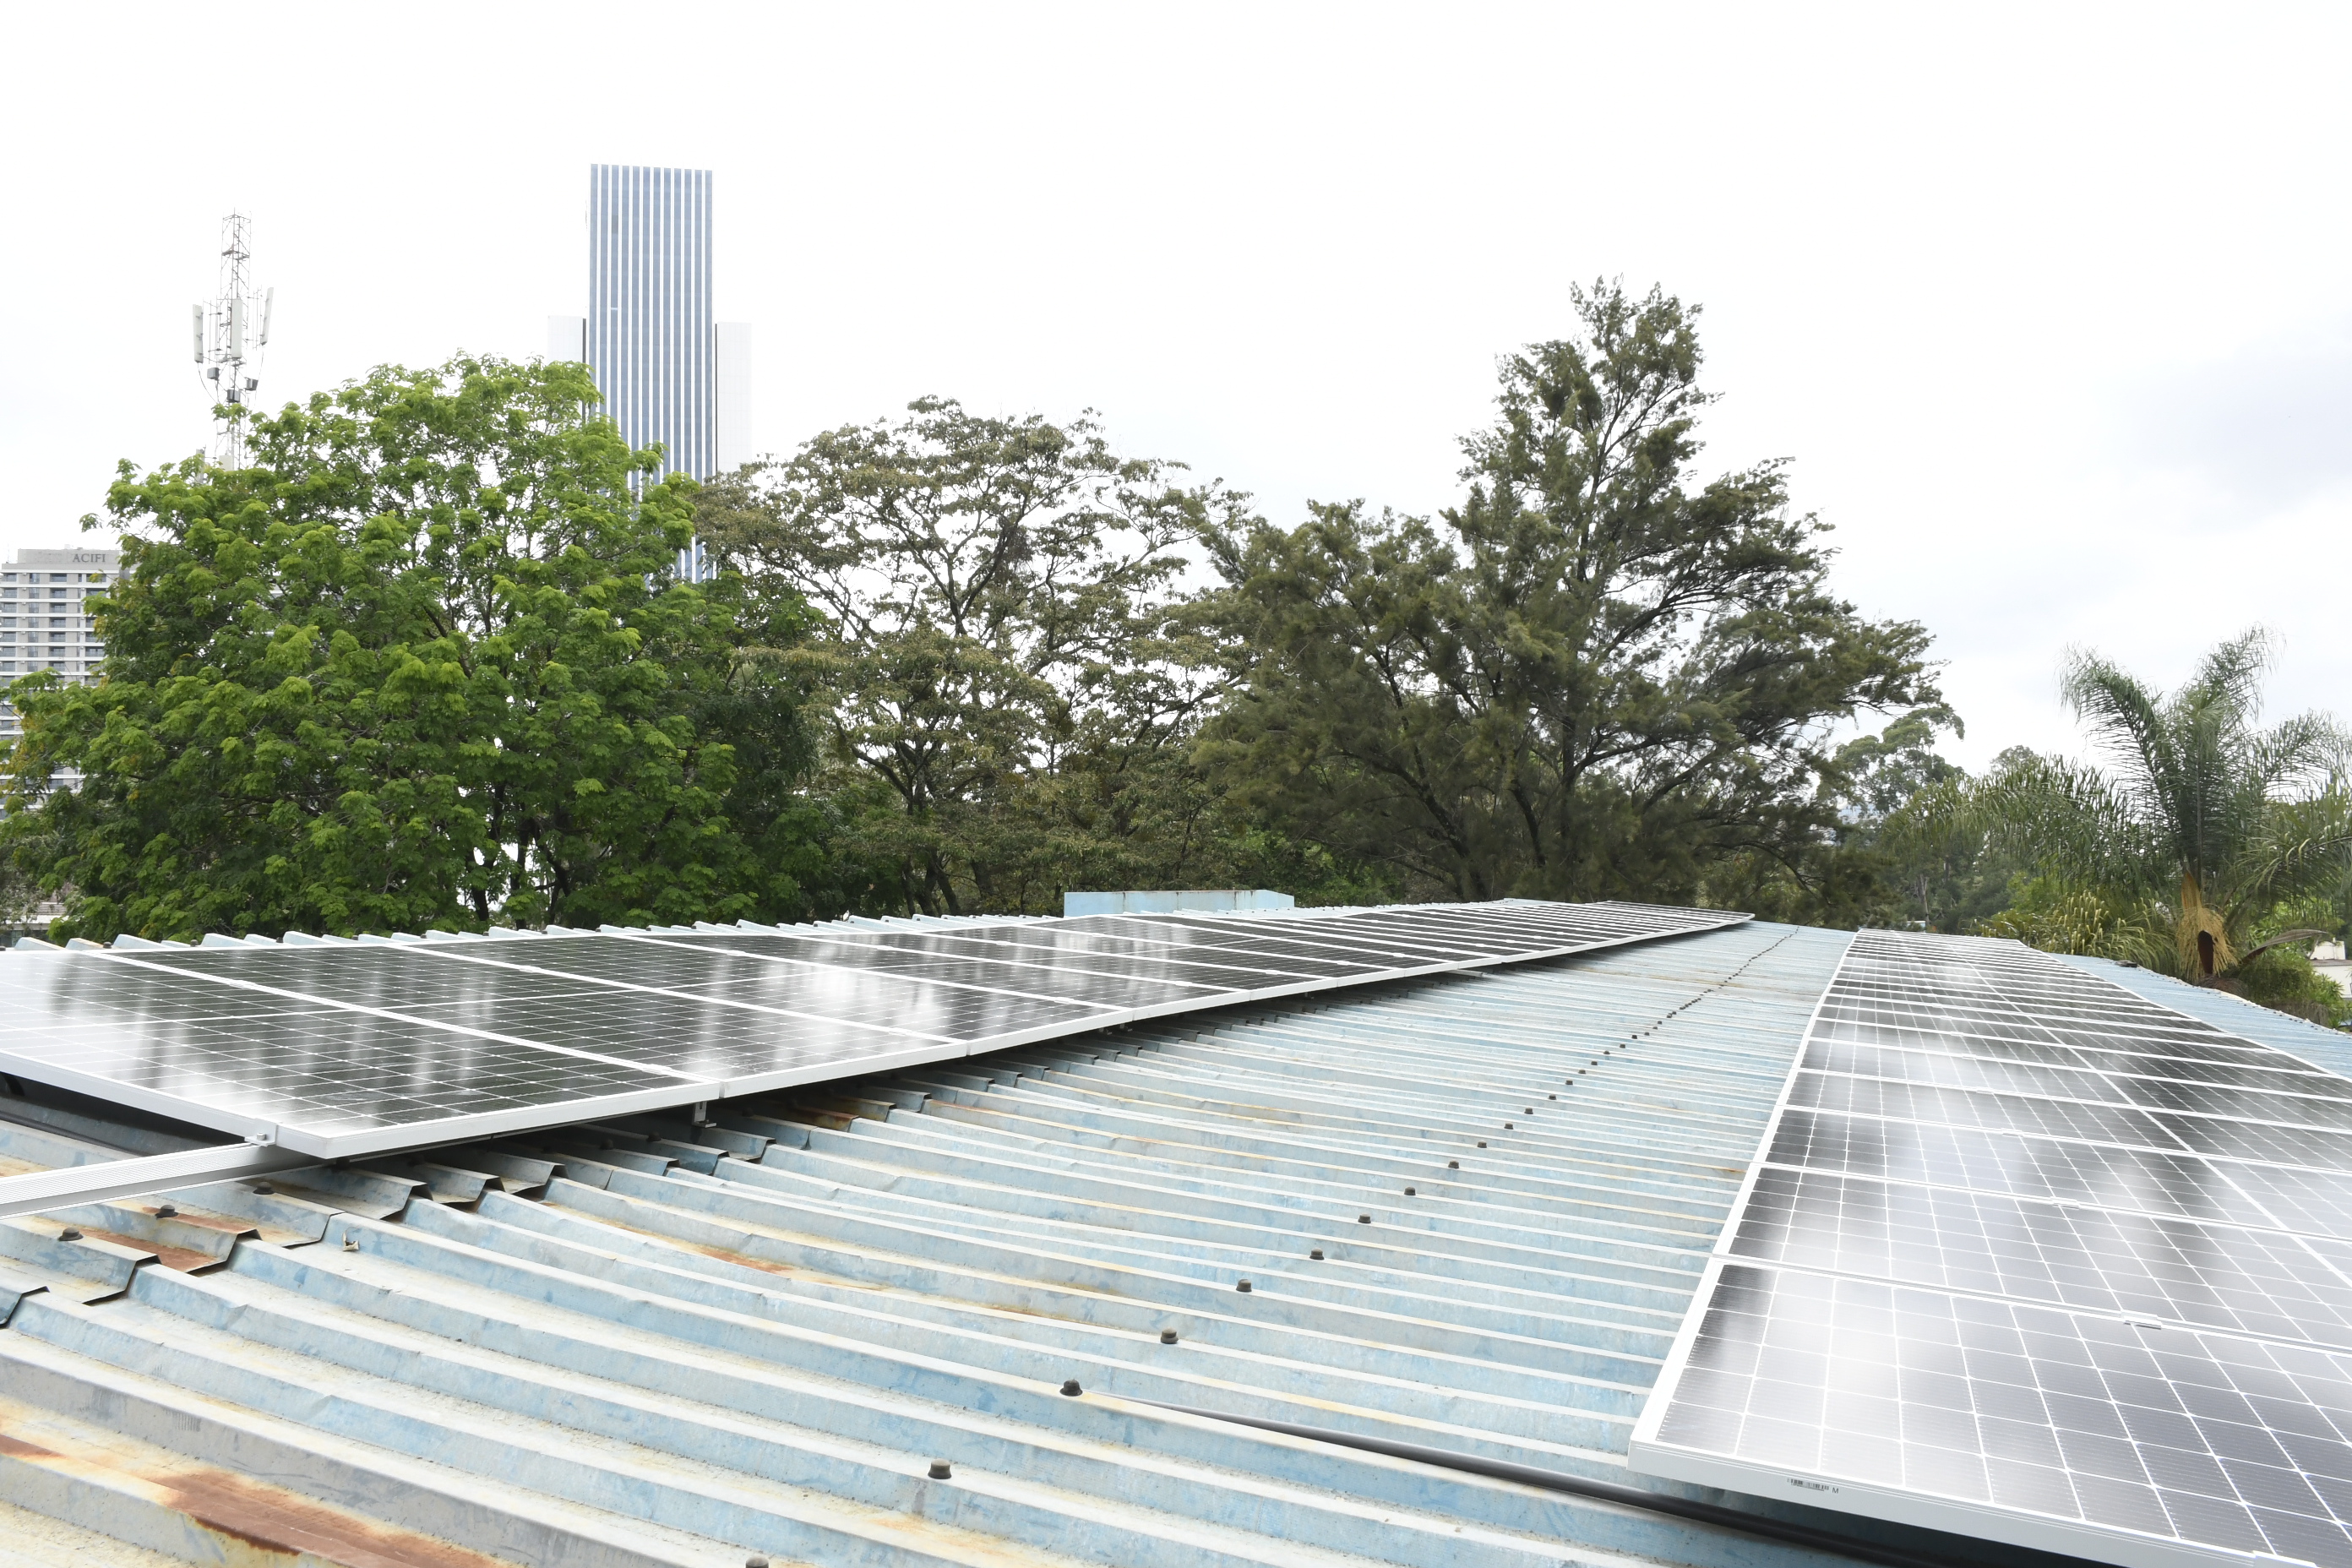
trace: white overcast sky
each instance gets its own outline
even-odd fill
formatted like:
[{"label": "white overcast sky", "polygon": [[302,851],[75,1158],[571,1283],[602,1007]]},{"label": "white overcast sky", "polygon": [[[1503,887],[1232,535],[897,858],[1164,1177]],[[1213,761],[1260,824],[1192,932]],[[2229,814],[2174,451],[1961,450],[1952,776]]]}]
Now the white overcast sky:
[{"label": "white overcast sky", "polygon": [[2260,622],[2284,639],[2273,708],[2343,710],[2352,641],[2352,300],[2347,300],[2347,17],[2344,6],[492,6],[44,7],[15,14],[1,119],[15,189],[4,279],[10,319],[1,548],[74,542],[121,458],[157,464],[205,444],[207,404],[188,358],[188,305],[213,291],[221,215],[254,215],[257,279],[278,290],[263,396],[273,405],[390,363],[542,351],[545,316],[584,310],[586,166],[593,161],[698,165],[716,170],[718,314],[756,323],[759,443],[774,448],[934,393],[1001,412],[1101,410],[1120,445],[1225,478],[1286,523],[1313,497],[1433,511],[1456,495],[1457,437],[1488,417],[1496,355],[1570,329],[1569,286],[1606,274],[1704,304],[1712,466],[1790,457],[1800,502],[1835,527],[1838,587],[1873,614],[1924,621],[1969,733],[1951,753],[1977,764],[2007,744],[2071,745],[2054,673],[2068,645],[2094,647],[2169,685],[2212,640]]}]

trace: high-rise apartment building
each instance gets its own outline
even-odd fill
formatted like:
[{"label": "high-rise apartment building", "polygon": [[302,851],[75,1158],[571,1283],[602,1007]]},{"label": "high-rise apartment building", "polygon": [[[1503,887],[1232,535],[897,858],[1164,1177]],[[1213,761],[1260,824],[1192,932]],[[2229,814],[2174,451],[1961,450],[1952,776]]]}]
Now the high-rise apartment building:
[{"label": "high-rise apartment building", "polygon": [[[0,564],[0,684],[40,669],[54,669],[64,681],[80,685],[96,679],[105,650],[83,601],[102,592],[121,575],[121,552],[113,548],[21,549],[15,559]],[[62,902],[46,898],[21,913],[24,924],[11,929],[37,932],[66,911]],[[20,733],[20,721],[13,705],[0,701],[0,752],[14,746]],[[54,773],[47,783],[52,789],[73,789],[82,781],[78,770]]]},{"label": "high-rise apartment building", "polygon": [[[94,680],[105,650],[83,600],[102,592],[120,576],[121,552],[114,548],[21,549],[15,559],[0,564],[0,683],[39,669],[55,669],[64,680],[78,684]],[[0,746],[14,741],[20,726],[12,706],[0,702]]]},{"label": "high-rise apartment building", "polygon": [[591,167],[589,213],[589,314],[549,319],[549,358],[583,361],[590,366],[608,415],[634,447],[662,445],[665,468],[704,479],[749,460],[750,326],[714,321],[712,286],[713,174],[709,171],[599,163]]}]

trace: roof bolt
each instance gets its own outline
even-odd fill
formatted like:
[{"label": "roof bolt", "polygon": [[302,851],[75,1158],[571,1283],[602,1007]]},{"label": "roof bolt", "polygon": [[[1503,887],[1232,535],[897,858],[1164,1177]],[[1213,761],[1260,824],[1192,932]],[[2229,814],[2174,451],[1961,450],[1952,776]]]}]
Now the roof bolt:
[{"label": "roof bolt", "polygon": [[1504,1130],[1515,1130],[1515,1123],[1510,1121],[1507,1121],[1503,1124]]},{"label": "roof bolt", "polygon": [[1308,1256],[1311,1260],[1323,1260],[1325,1256],[1323,1250],[1319,1248],[1312,1248]]},{"label": "roof bolt", "polygon": [[1408,1196],[1416,1195],[1416,1190],[1414,1186],[1408,1185],[1403,1189],[1404,1194]]},{"label": "roof bolt", "polygon": [[58,1240],[65,1242],[79,1241],[83,1238],[83,1234],[79,1229],[68,1226],[60,1231]]},{"label": "roof bolt", "polygon": [[1459,1163],[1458,1160],[1448,1161],[1448,1169],[1459,1169]]},{"label": "roof bolt", "polygon": [[1475,1146],[1481,1149],[1485,1149],[1488,1146],[1486,1141],[1478,1141]]},{"label": "roof bolt", "polygon": [[764,1556],[753,1555],[746,1559],[745,1568],[769,1568],[769,1562]]},{"label": "roof bolt", "polygon": [[944,1480],[951,1478],[952,1472],[950,1464],[944,1460],[932,1460],[929,1467],[929,1479],[936,1480]]},{"label": "roof bolt", "polygon": [[1253,1288],[1250,1280],[1244,1279],[1237,1281],[1235,1289],[1239,1293],[1250,1293]]},{"label": "roof bolt", "polygon": [[1060,1389],[1061,1394],[1066,1396],[1078,1396],[1084,1391],[1076,1379],[1069,1379],[1065,1381]]},{"label": "roof bolt", "polygon": [[155,1218],[170,1218],[176,1217],[179,1212],[174,1205],[167,1202],[158,1206],[154,1212]]},{"label": "roof bolt", "polygon": [[1549,1096],[1549,1098],[1553,1100],[1557,1100],[1558,1097],[1557,1093],[1553,1093]]},{"label": "roof bolt", "polygon": [[1174,1344],[1178,1342],[1179,1337],[1177,1331],[1172,1329],[1163,1329],[1160,1335],[1160,1342],[1165,1345]]},{"label": "roof bolt", "polygon": [[1529,1115],[1533,1114],[1533,1108],[1530,1106],[1523,1109],[1523,1114]]},{"label": "roof bolt", "polygon": [[250,1191],[258,1195],[275,1195],[276,1190],[272,1184],[267,1182],[259,1182],[253,1184]]},{"label": "roof bolt", "polygon": [[1359,1218],[1359,1223],[1368,1225],[1371,1223],[1371,1215],[1368,1214],[1360,1214]]}]

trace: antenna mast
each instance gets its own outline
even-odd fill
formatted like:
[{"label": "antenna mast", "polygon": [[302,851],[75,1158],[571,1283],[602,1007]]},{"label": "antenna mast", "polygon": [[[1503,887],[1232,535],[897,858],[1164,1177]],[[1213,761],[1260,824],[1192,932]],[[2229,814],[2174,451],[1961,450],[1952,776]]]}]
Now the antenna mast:
[{"label": "antenna mast", "polygon": [[[215,406],[248,405],[258,387],[257,371],[270,331],[274,289],[257,291],[248,279],[251,219],[234,212],[223,220],[219,291],[212,304],[193,306],[194,354]],[[214,462],[224,468],[239,468],[246,465],[246,431],[242,412],[226,412],[219,417],[214,448]]]}]

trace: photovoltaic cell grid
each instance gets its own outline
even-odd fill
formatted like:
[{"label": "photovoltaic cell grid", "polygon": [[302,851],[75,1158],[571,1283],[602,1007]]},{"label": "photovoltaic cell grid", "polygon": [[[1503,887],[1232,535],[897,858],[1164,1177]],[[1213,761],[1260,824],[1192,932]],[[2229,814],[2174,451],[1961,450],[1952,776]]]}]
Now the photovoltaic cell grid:
[{"label": "photovoltaic cell grid", "polygon": [[1376,909],[1322,916],[1119,915],[923,929],[706,926],[466,938],[329,940],[12,953],[0,966],[0,1070],[331,1158],[693,1103],[985,1051],[1187,1010],[1554,955],[1717,928],[1746,915],[1622,904],[1510,903]]},{"label": "photovoltaic cell grid", "polygon": [[2235,1037],[2012,942],[1868,931],[1858,936],[1820,1007],[1762,1154],[1633,1440],[1633,1463],[1651,1473],[2136,1565],[2273,1558],[2352,1566],[2352,1085],[2288,1053]]}]

